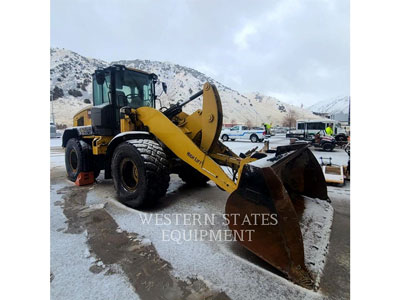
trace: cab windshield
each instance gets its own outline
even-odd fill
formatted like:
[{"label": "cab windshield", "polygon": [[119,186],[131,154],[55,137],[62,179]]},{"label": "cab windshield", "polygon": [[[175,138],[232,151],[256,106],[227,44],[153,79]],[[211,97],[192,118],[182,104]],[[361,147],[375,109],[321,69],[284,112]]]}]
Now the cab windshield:
[{"label": "cab windshield", "polygon": [[130,70],[125,70],[120,73],[120,76],[116,75],[116,89],[115,89],[117,105],[120,107],[127,106],[134,108],[138,108],[144,106],[154,107],[154,100],[152,86],[152,79],[150,75]]}]

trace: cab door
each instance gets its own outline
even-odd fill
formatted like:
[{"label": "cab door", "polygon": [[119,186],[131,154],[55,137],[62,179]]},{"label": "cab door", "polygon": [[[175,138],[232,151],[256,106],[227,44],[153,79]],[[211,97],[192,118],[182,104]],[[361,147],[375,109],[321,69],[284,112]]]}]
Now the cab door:
[{"label": "cab door", "polygon": [[239,134],[239,126],[235,126],[231,128],[229,132],[229,138],[237,138]]},{"label": "cab door", "polygon": [[93,76],[93,106],[91,110],[91,114],[92,124],[94,128],[97,135],[116,135],[119,131],[119,119],[116,114],[116,107],[114,103],[115,102],[112,89],[113,83],[113,78],[111,69],[107,69],[103,70],[96,70]]},{"label": "cab door", "polygon": [[250,137],[250,135],[249,128],[247,126],[242,126],[240,134],[240,138],[247,139],[251,138]]}]

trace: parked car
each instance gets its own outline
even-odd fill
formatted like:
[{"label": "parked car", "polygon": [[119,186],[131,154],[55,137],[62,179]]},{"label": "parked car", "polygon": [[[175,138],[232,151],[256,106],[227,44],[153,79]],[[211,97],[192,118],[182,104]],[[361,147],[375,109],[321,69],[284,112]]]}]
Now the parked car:
[{"label": "parked car", "polygon": [[261,142],[265,139],[270,137],[266,135],[265,130],[261,128],[259,129],[250,129],[249,127],[242,125],[237,125],[235,126],[221,131],[221,133],[220,137],[223,141],[227,141],[230,140],[234,141],[237,139],[247,139],[254,143],[257,142]]},{"label": "parked car", "polygon": [[290,128],[286,127],[277,126],[275,127],[274,127],[270,130],[272,131],[276,134],[286,134],[289,129]]}]

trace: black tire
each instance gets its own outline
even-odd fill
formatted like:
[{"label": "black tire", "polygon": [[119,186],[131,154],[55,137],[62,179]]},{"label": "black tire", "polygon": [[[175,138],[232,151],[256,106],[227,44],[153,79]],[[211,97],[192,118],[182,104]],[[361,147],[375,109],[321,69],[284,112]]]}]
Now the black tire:
[{"label": "black tire", "polygon": [[254,134],[253,133],[250,137],[250,141],[253,143],[255,143],[259,141],[258,136]]},{"label": "black tire", "polygon": [[232,139],[231,137],[231,141],[235,141],[237,139]]},{"label": "black tire", "polygon": [[322,145],[323,150],[326,151],[332,151],[334,147],[334,144],[330,143],[326,143]]},{"label": "black tire", "polygon": [[74,182],[76,181],[77,177],[80,172],[88,172],[93,171],[94,167],[92,152],[90,145],[83,141],[73,138],[71,138],[67,143],[65,151],[65,163],[67,174],[68,179]]},{"label": "black tire", "polygon": [[224,141],[228,141],[229,139],[228,135],[224,134],[222,137],[223,142]]},{"label": "black tire", "polygon": [[115,189],[121,202],[133,208],[144,206],[150,207],[156,203],[160,198],[164,196],[169,185],[170,178],[167,158],[161,146],[155,141],[148,139],[133,139],[124,142],[117,146],[113,154],[111,165],[111,170]]},{"label": "black tire", "polygon": [[335,138],[336,140],[342,142],[343,141],[347,141],[347,137],[343,135],[337,135]]},{"label": "black tire", "polygon": [[192,186],[205,186],[210,179],[189,165],[185,163],[179,168],[178,173],[179,176],[187,185]]}]

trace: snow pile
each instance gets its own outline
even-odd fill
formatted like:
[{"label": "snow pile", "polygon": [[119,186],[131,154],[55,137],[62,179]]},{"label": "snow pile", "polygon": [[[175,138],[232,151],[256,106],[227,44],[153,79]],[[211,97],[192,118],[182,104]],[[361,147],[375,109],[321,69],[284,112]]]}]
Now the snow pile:
[{"label": "snow pile", "polygon": [[300,224],[304,246],[305,262],[308,269],[312,272],[316,287],[318,287],[319,283],[325,264],[326,257],[328,253],[331,228],[333,220],[333,207],[326,201],[305,197],[304,201],[305,207]]}]

